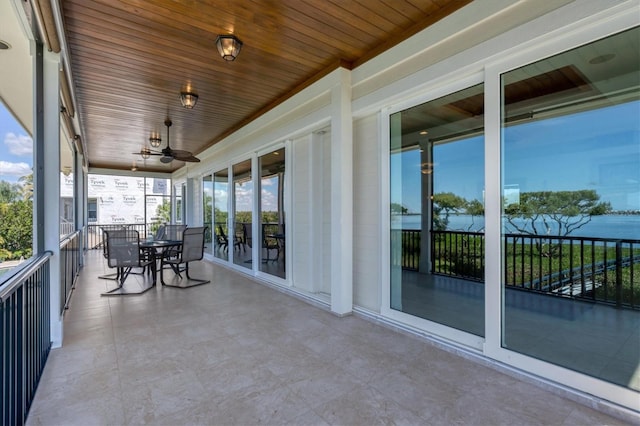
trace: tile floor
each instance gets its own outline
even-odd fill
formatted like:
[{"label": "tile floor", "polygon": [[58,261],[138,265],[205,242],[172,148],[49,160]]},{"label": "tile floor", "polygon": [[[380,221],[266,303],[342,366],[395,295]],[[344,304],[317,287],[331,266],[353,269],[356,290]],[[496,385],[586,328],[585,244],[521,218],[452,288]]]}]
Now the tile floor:
[{"label": "tile floor", "polygon": [[52,350],[26,424],[31,425],[114,425],[137,424],[180,425],[201,424],[224,425],[282,424],[305,425],[363,425],[386,424],[425,425],[473,424],[484,425],[582,425],[625,424],[624,422],[533,385],[438,348],[433,345],[374,324],[356,316],[342,318],[222,268],[203,262],[192,270],[192,276],[211,276],[213,283],[185,290],[158,287],[140,296],[99,297],[112,282],[95,279],[106,272],[99,251],[91,251],[81,274],[65,319],[65,346]]}]

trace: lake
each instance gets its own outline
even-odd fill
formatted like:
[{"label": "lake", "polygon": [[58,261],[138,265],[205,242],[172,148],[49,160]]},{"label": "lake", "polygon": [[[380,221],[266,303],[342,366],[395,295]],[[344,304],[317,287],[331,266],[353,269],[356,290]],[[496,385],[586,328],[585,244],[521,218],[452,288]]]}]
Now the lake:
[{"label": "lake", "polygon": [[[594,216],[590,222],[570,234],[572,236],[607,238],[636,239],[640,240],[640,215],[603,215],[601,216]],[[484,217],[477,216],[473,217],[469,215],[450,215],[448,230],[459,231],[478,231],[484,228]],[[392,216],[392,229],[420,229],[421,225],[421,215]],[[553,236],[553,228],[551,233]]]}]

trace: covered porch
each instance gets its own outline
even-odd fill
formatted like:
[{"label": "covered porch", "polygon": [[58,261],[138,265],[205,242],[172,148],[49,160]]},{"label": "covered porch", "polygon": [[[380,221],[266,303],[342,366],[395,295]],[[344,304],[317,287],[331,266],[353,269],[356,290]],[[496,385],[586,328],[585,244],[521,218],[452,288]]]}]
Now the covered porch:
[{"label": "covered porch", "polygon": [[140,296],[123,298],[99,296],[113,283],[95,278],[109,271],[99,250],[88,251],[85,266],[80,272],[69,309],[64,316],[65,345],[51,351],[26,424],[312,424],[603,424],[624,424],[619,420],[554,393],[550,394],[544,383],[495,369],[475,356],[381,326],[358,315],[338,318],[323,307],[313,305],[236,272],[205,261],[194,263],[193,274],[212,276],[212,284],[186,290],[158,287]]}]

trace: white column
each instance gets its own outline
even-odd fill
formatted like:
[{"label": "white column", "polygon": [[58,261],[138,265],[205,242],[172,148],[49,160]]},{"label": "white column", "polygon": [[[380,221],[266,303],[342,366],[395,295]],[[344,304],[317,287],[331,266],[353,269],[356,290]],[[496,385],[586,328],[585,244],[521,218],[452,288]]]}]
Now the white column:
[{"label": "white column", "polygon": [[331,91],[331,217],[331,311],[339,315],[346,315],[352,312],[353,302],[353,129],[351,107],[351,71],[341,68],[337,71],[338,81]]},{"label": "white column", "polygon": [[60,251],[60,113],[59,91],[60,55],[44,50],[43,55],[43,82],[44,148],[44,187],[36,188],[36,192],[44,190],[44,204],[48,213],[44,213],[44,241],[45,249],[54,253],[50,261],[50,276],[51,338],[53,347],[61,347],[63,338],[63,324],[60,312],[61,308],[60,283],[61,266]]}]

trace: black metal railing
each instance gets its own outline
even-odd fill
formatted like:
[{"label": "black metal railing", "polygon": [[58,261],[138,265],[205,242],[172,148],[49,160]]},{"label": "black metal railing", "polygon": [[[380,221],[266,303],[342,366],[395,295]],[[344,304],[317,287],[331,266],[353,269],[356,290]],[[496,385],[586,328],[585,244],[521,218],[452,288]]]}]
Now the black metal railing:
[{"label": "black metal railing", "polygon": [[160,224],[159,222],[155,222],[151,223],[143,223],[121,224],[88,224],[86,230],[86,234],[85,247],[88,249],[102,249],[105,239],[103,230],[128,229],[139,231],[138,232],[141,238],[146,238],[148,235],[153,233]]},{"label": "black metal railing", "polygon": [[459,277],[475,281],[484,281],[484,234],[476,232],[450,231],[431,231],[431,272],[435,274],[448,275]]},{"label": "black metal railing", "polygon": [[418,271],[419,270],[421,247],[421,230],[391,230],[391,247],[402,248],[399,250],[392,250],[392,258],[391,260],[392,266],[400,266],[406,270]]},{"label": "black metal railing", "polygon": [[60,245],[60,313],[61,315],[68,306],[70,299],[73,287],[81,266],[81,256],[80,243],[82,233],[78,231],[70,235],[63,240]]},{"label": "black metal railing", "polygon": [[[503,282],[508,287],[564,297],[586,300],[640,310],[640,240],[580,237],[536,236],[517,234],[504,234]],[[484,233],[457,231],[431,231],[431,273],[476,281],[484,283]],[[391,230],[392,266],[400,266],[404,269],[416,271],[420,268],[421,230]]]},{"label": "black metal railing", "polygon": [[509,286],[526,290],[616,305],[618,307],[640,308],[639,292],[640,288],[640,240],[595,238],[585,237],[532,236],[519,234],[505,234],[505,256],[503,281]]},{"label": "black metal railing", "polygon": [[0,288],[0,416],[3,425],[22,425],[25,421],[51,347],[50,328],[50,285],[49,260],[52,252],[47,252],[31,260],[11,275],[3,278]]}]

